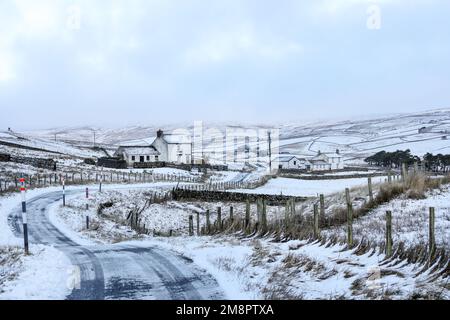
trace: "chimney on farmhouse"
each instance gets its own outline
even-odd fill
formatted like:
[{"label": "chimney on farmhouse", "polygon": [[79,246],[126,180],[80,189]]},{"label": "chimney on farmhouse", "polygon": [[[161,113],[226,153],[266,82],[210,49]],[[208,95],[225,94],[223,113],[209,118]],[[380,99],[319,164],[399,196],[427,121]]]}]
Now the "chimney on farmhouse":
[{"label": "chimney on farmhouse", "polygon": [[163,132],[161,129],[157,131],[157,137],[160,138],[163,136]]}]

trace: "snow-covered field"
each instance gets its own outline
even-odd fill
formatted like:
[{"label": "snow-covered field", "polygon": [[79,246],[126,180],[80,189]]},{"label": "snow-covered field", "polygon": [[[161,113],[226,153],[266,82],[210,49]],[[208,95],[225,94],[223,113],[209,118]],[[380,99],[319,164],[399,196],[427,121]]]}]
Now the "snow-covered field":
[{"label": "snow-covered field", "polygon": [[44,139],[36,137],[36,136],[10,132],[3,132],[0,137],[0,141],[3,141],[7,143],[11,143],[23,146],[24,147],[35,148],[71,156],[74,157],[84,158],[105,156],[105,153],[87,148],[82,147],[78,147],[61,141],[56,141],[48,139]]},{"label": "snow-covered field", "polygon": [[[96,191],[91,192],[89,200],[85,200],[85,194],[77,194],[66,198],[66,208],[61,203],[57,203],[51,207],[50,216],[53,223],[69,232],[76,232],[82,234],[85,239],[96,239],[101,242],[105,241],[109,243],[142,237],[128,227],[131,223],[126,219],[132,210],[140,210],[140,225],[148,229],[149,235],[156,234],[168,235],[171,229],[174,235],[188,235],[189,216],[193,215],[196,224],[196,214],[198,213],[201,228],[206,224],[206,211],[210,210],[210,223],[216,222],[218,208],[221,207],[223,220],[229,218],[230,207],[233,207],[234,217],[244,217],[246,203],[216,202],[185,202],[169,201],[161,203],[146,203],[157,191],[156,184],[151,190],[126,188],[119,189],[111,187],[101,193]],[[284,210],[279,206],[267,206],[267,217],[271,222],[284,217]],[[252,203],[250,207],[250,216],[252,221],[256,221],[257,217],[256,205]],[[87,214],[90,218],[91,224],[97,230],[85,230],[85,218]],[[111,207],[105,208],[100,215],[97,211],[101,204],[112,203]],[[88,202],[90,210],[85,210]]]},{"label": "snow-covered field", "polygon": [[314,177],[323,175],[328,176],[337,176],[335,177],[344,176],[351,176],[356,175],[365,176],[376,173],[380,173],[380,171],[370,170],[366,170],[368,171],[349,171],[324,173],[319,175],[315,173],[303,173],[298,175],[301,177],[303,176],[308,177]]},{"label": "snow-covered field", "polygon": [[[67,198],[66,207],[63,207],[61,203],[55,204],[50,210],[50,218],[53,223],[61,228],[69,227],[69,232],[76,232],[82,234],[84,238],[88,239],[95,240],[101,243],[112,243],[139,238],[144,238],[129,227],[130,222],[127,218],[132,210],[142,210],[140,217],[140,225],[149,230],[149,233],[168,234],[172,230],[174,235],[188,234],[188,227],[189,215],[200,209],[193,206],[190,207],[179,205],[175,202],[171,202],[164,204],[153,203],[147,205],[146,200],[156,193],[154,191],[134,190],[115,190],[105,191],[101,193],[97,192],[91,193],[90,198],[87,202],[85,196],[80,194]],[[112,203],[111,207],[105,208],[100,215],[98,209],[100,205],[107,203]],[[90,219],[90,230],[86,230],[85,222],[87,214]],[[89,203],[89,210],[86,210],[86,203]]]},{"label": "snow-covered field", "polygon": [[[347,188],[351,188],[359,186],[366,186],[368,181],[367,178],[340,179],[322,180],[303,180],[287,178],[277,178],[269,180],[269,182],[263,186],[252,190],[229,190],[231,191],[252,193],[259,194],[268,194],[296,196],[303,196],[308,197],[316,196],[320,194],[328,195],[334,193],[343,191]],[[373,183],[385,182],[386,177],[376,177],[372,179]]]}]

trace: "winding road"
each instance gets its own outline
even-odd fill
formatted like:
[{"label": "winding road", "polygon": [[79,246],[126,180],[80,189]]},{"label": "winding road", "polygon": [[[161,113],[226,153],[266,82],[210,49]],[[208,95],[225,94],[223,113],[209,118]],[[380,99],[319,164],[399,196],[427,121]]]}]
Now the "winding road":
[{"label": "winding road", "polygon": [[[183,300],[224,299],[223,294],[215,279],[197,266],[189,259],[158,247],[149,247],[121,244],[83,246],[73,241],[50,222],[48,215],[48,207],[63,198],[61,192],[50,192],[27,200],[28,224],[30,245],[37,244],[51,245],[66,254],[73,265],[79,279],[78,284],[67,299],[76,300],[98,300],[135,299],[158,300]],[[17,237],[23,237],[21,207],[17,207],[9,216],[9,222]],[[82,190],[67,191],[68,195],[82,192]]]}]

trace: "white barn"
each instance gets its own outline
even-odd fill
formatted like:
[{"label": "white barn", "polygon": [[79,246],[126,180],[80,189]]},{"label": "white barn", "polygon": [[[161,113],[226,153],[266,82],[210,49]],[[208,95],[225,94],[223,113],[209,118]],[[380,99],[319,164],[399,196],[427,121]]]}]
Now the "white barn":
[{"label": "white barn", "polygon": [[311,163],[307,160],[303,158],[299,158],[295,156],[282,156],[277,159],[278,163],[279,169],[290,169],[305,170],[309,170]]}]

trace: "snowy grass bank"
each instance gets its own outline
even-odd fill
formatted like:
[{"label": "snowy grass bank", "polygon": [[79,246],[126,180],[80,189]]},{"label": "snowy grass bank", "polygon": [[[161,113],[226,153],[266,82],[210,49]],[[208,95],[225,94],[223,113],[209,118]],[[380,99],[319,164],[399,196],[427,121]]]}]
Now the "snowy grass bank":
[{"label": "snowy grass bank", "polygon": [[[276,178],[268,181],[264,186],[251,190],[229,190],[232,192],[244,192],[256,194],[272,194],[277,195],[298,196],[313,197],[322,194],[329,195],[343,190],[346,188],[351,188],[367,185],[367,178],[361,178],[333,180],[304,180],[285,178]],[[376,177],[372,179],[374,184],[384,182],[385,177]]]}]

